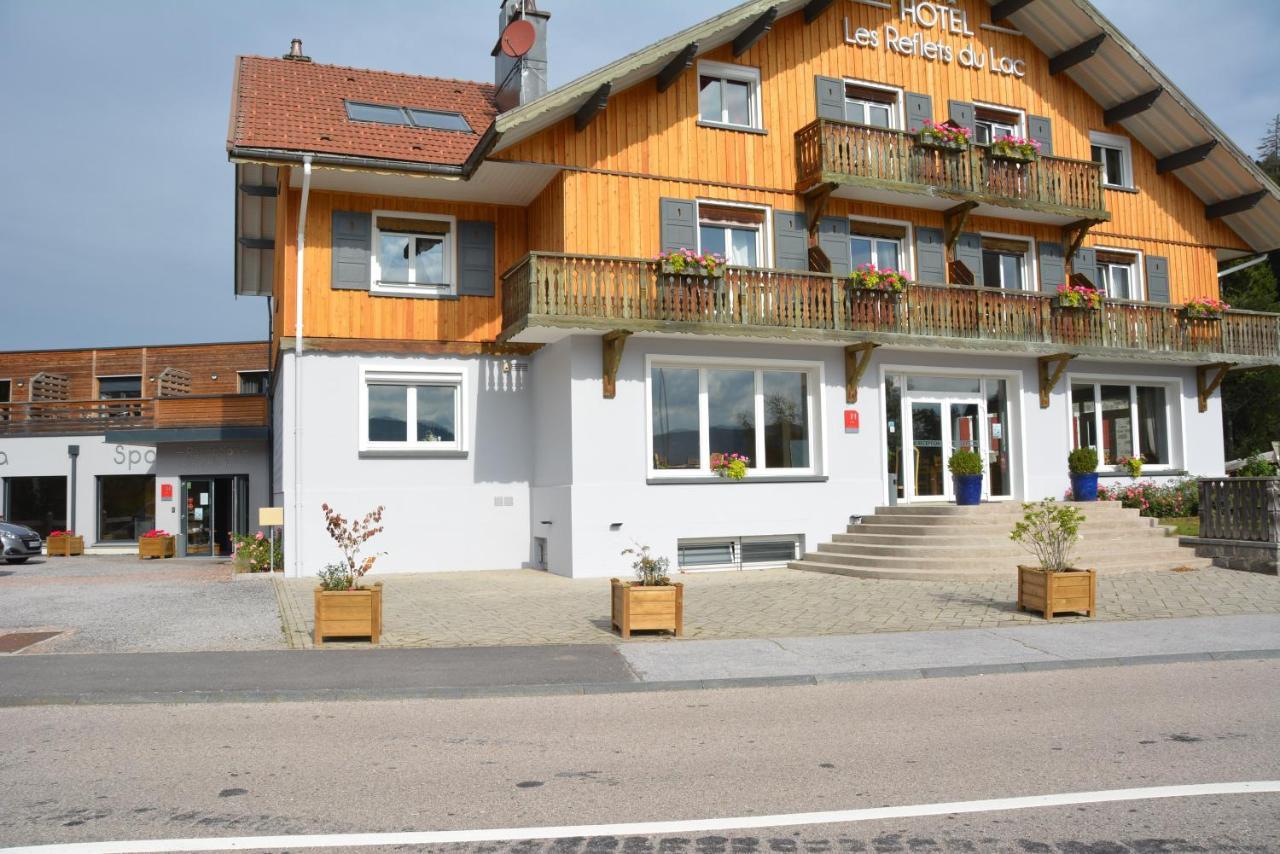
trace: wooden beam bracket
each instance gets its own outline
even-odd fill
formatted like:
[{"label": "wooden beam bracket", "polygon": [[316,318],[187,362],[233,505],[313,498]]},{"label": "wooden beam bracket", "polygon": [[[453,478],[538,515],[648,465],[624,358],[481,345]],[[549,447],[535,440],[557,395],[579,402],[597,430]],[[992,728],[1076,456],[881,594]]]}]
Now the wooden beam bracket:
[{"label": "wooden beam bracket", "polygon": [[1152,107],[1164,91],[1163,86],[1159,86],[1129,100],[1113,106],[1104,111],[1104,125],[1114,125],[1123,120],[1144,112]]},{"label": "wooden beam bracket", "polygon": [[698,48],[698,42],[691,42],[674,55],[664,68],[660,71],[657,77],[657,89],[659,93],[666,91],[683,73],[691,67],[696,56]]},{"label": "wooden beam bracket", "polygon": [[592,93],[582,104],[575,115],[575,128],[579,133],[588,126],[598,113],[606,107],[612,86],[612,82],[605,82]]},{"label": "wooden beam bracket", "polygon": [[1090,228],[1103,221],[1094,219],[1085,219],[1064,226],[1062,232],[1062,239],[1065,249],[1064,263],[1069,264],[1080,247]]},{"label": "wooden beam bracket", "polygon": [[945,240],[946,248],[949,253],[953,250],[956,242],[965,225],[972,210],[977,207],[979,203],[975,201],[965,201],[944,212]]},{"label": "wooden beam bracket", "polygon": [[1219,143],[1215,140],[1210,141],[1161,158],[1157,162],[1157,174],[1163,174],[1204,161],[1212,152]]},{"label": "wooden beam bracket", "polygon": [[632,333],[626,330],[613,330],[602,336],[602,363],[603,395],[604,399],[613,399],[616,395],[616,378],[626,340]]},{"label": "wooden beam bracket", "polygon": [[873,351],[881,345],[871,342],[865,342],[845,347],[845,365],[846,403],[855,405],[858,401],[858,389],[861,380],[870,362]]},{"label": "wooden beam bracket", "polygon": [[1198,366],[1196,370],[1199,412],[1206,412],[1208,408],[1208,403],[1213,394],[1221,384],[1227,373],[1234,365],[1230,363],[1214,363]]},{"label": "wooden beam bracket", "polygon": [[763,13],[739,33],[732,42],[732,52],[734,57],[739,57],[770,31],[778,13],[778,6],[772,6]]},{"label": "wooden beam bracket", "polygon": [[812,188],[804,194],[805,213],[808,232],[811,237],[817,234],[819,222],[824,212],[831,195],[836,188],[835,183],[823,183]]},{"label": "wooden beam bracket", "polygon": [[991,7],[991,19],[993,22],[1007,19],[1011,15],[1034,2],[1034,0],[1001,0]]},{"label": "wooden beam bracket", "polygon": [[1062,377],[1069,363],[1076,355],[1066,353],[1038,357],[1039,392],[1041,409],[1046,409],[1050,406],[1051,393]]},{"label": "wooden beam bracket", "polygon": [[1105,33],[1101,33],[1082,43],[1055,56],[1050,59],[1050,75],[1055,76],[1094,56],[1104,43],[1107,37]]},{"label": "wooden beam bracket", "polygon": [[1263,200],[1268,195],[1268,191],[1264,189],[1245,195],[1211,204],[1205,206],[1205,215],[1207,219],[1211,220],[1234,214],[1245,212],[1253,208]]}]

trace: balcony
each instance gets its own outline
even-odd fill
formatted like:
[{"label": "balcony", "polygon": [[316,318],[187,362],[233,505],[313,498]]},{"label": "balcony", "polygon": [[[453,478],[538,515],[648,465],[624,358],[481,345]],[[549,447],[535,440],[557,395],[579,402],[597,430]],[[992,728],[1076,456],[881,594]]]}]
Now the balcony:
[{"label": "balcony", "polygon": [[0,437],[64,434],[116,433],[126,431],[182,430],[216,428],[266,428],[268,421],[268,403],[265,395],[251,394],[191,395],[166,398],[22,402],[0,403]]},{"label": "balcony", "polygon": [[1280,364],[1280,315],[1230,310],[1220,319],[1187,319],[1176,305],[1108,300],[1100,311],[1055,308],[1050,294],[958,286],[913,285],[901,296],[847,288],[845,280],[821,273],[730,267],[720,279],[662,273],[659,263],[647,259],[532,253],[503,275],[504,342],[549,343],[575,331],[669,333],[786,339],[799,342],[872,343],[919,349],[1038,355],[1067,354],[1147,362],[1256,366]]},{"label": "balcony", "polygon": [[1047,156],[1026,163],[1000,159],[983,146],[971,146],[962,151],[947,151],[920,144],[913,134],[820,118],[796,133],[798,189],[806,193],[826,187],[834,197],[943,210],[964,202],[976,203],[972,214],[1065,225],[1086,221],[1104,221],[1110,218],[1105,206],[1099,163]]}]

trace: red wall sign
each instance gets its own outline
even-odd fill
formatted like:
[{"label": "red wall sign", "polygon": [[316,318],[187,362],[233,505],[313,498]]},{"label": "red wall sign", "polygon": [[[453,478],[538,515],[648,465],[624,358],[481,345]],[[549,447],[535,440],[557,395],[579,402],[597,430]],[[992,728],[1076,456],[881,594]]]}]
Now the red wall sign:
[{"label": "red wall sign", "polygon": [[860,429],[860,425],[859,414],[857,410],[849,409],[844,410],[844,426],[846,430],[856,431]]},{"label": "red wall sign", "polygon": [[161,485],[161,500],[173,500],[173,484],[163,483]]}]

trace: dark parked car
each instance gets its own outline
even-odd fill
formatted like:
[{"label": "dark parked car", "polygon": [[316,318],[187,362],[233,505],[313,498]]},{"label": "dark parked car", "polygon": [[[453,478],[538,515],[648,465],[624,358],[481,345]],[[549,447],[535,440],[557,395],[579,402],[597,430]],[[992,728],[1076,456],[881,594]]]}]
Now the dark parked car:
[{"label": "dark parked car", "polygon": [[41,536],[35,531],[24,526],[0,521],[0,549],[6,562],[10,564],[18,564],[23,563],[33,556],[41,555],[42,541]]}]

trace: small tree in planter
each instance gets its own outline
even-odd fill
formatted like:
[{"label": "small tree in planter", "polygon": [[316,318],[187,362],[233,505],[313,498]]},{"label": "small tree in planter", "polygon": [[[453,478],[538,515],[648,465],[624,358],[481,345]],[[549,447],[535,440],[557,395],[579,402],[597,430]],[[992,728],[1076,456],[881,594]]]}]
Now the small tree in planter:
[{"label": "small tree in planter", "polygon": [[350,521],[326,504],[322,505],[327,531],[343,553],[343,562],[328,564],[318,573],[320,582],[314,593],[315,618],[314,643],[320,646],[326,637],[368,636],[373,644],[379,642],[382,619],[382,583],[378,582],[367,588],[360,586],[360,579],[370,571],[380,553],[371,554],[361,558],[360,551],[370,539],[383,531],[381,524],[384,507],[380,506],[359,520]]},{"label": "small tree in planter", "polygon": [[1037,558],[1039,567],[1018,566],[1017,608],[1040,611],[1047,620],[1058,612],[1074,611],[1094,616],[1096,599],[1096,572],[1092,569],[1078,569],[1070,566],[1072,553],[1080,537],[1079,529],[1085,518],[1078,509],[1047,499],[1041,502],[1023,504],[1024,516],[1011,531],[1010,538],[1023,546]]},{"label": "small tree in planter", "polygon": [[648,545],[622,550],[622,555],[634,557],[632,565],[637,578],[636,582],[623,582],[617,578],[611,579],[611,623],[625,640],[633,630],[667,630],[680,637],[683,633],[683,584],[671,582],[668,576],[669,560],[664,557],[654,557]]},{"label": "small tree in planter", "polygon": [[1096,501],[1098,497],[1098,477],[1097,473],[1098,457],[1096,449],[1088,447],[1082,447],[1071,451],[1068,457],[1068,464],[1071,483],[1072,499],[1076,501]]},{"label": "small tree in planter", "polygon": [[953,476],[954,491],[957,505],[966,506],[981,504],[983,470],[984,464],[982,456],[976,452],[965,449],[960,449],[953,452],[947,465]]}]

